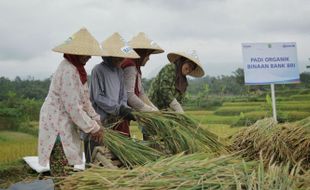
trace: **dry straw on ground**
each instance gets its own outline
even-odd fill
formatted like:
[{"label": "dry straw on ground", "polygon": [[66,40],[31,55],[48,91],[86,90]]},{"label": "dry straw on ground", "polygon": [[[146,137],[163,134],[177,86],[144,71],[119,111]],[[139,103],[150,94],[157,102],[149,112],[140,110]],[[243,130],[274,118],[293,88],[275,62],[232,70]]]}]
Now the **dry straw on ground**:
[{"label": "dry straw on ground", "polygon": [[294,168],[289,174],[287,166],[282,167],[271,165],[266,169],[262,162],[253,161],[251,162],[245,162],[233,155],[225,155],[215,158],[211,155],[207,153],[195,153],[187,155],[180,154],[141,166],[135,168],[131,170],[117,169],[106,169],[98,167],[94,167],[82,172],[76,173],[62,181],[62,188],[67,190],[76,189],[149,189],[159,189],[163,190],[170,189],[238,189],[250,189],[254,190],[263,189],[305,189],[310,180],[298,174],[298,168]]},{"label": "dry straw on ground", "polygon": [[310,170],[310,117],[309,117],[300,121],[292,123],[276,124],[272,118],[267,118],[263,120],[257,121],[254,125],[247,128],[243,129],[233,137],[233,142],[230,148],[235,151],[240,151],[243,156],[249,159],[258,159],[260,154],[261,153],[266,163],[272,162],[280,164],[289,163],[294,166],[295,165],[301,165],[303,171]]}]

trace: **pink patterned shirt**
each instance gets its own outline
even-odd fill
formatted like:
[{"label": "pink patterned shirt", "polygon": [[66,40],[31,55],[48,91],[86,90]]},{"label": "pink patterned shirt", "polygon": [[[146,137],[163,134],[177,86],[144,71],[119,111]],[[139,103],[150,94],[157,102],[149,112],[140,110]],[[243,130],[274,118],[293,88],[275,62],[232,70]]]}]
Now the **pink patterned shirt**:
[{"label": "pink patterned shirt", "polygon": [[82,152],[83,152],[79,136],[78,129],[79,129],[87,133],[92,133],[98,131],[100,127],[94,119],[98,120],[100,117],[94,110],[89,99],[89,93],[87,83],[83,85],[80,80],[79,74],[76,68],[71,63],[66,60],[63,60],[58,67],[53,76],[50,87],[49,92],[41,109],[40,116],[38,149],[39,161],[40,165],[45,166],[49,163],[49,158],[57,136],[59,134],[66,157],[70,165],[81,164],[82,162]]}]

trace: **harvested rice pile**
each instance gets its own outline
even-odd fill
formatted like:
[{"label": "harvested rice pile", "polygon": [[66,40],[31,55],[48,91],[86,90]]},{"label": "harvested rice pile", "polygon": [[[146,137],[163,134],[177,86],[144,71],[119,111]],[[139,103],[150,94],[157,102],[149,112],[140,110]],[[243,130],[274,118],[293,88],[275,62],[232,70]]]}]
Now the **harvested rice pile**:
[{"label": "harvested rice pile", "polygon": [[275,163],[280,164],[285,163],[289,163],[293,165],[300,164],[304,172],[305,171],[310,169],[310,117],[309,117],[300,121],[292,123],[278,124],[275,123],[272,118],[268,118],[258,121],[253,125],[247,128],[243,129],[237,134],[233,138],[232,144],[230,148],[234,151],[240,151],[243,157],[245,157],[251,160],[258,159],[261,151],[261,154],[266,163]]},{"label": "harvested rice pile", "polygon": [[203,129],[194,121],[190,118],[184,114],[180,114],[173,112],[151,112],[147,113],[137,112],[136,111],[135,116],[139,125],[151,136],[156,147],[163,152],[167,154],[176,154],[181,152],[192,153],[199,152],[222,153],[226,152],[225,147],[221,141],[220,143],[218,136],[211,132],[205,129]]},{"label": "harvested rice pile", "polygon": [[223,156],[216,158],[206,153],[194,153],[196,154],[184,155],[180,154],[167,158],[162,159],[155,162],[149,163],[144,166],[137,167],[131,170],[117,169],[106,169],[98,167],[94,167],[82,172],[75,173],[61,182],[62,189],[70,190],[81,189],[85,190],[90,189],[161,189],[225,189],[251,189],[255,190],[262,189],[305,189],[309,183],[309,178],[298,175],[298,169],[296,168],[289,173],[287,166],[283,167],[272,165],[265,170],[262,162],[245,162],[232,155]]},{"label": "harvested rice pile", "polygon": [[[154,137],[152,141],[147,143],[133,139],[131,139],[111,129],[121,121],[115,123],[106,128],[104,134],[103,143],[127,168],[131,168],[136,165],[142,165],[147,162],[154,161],[161,157],[176,154],[181,152],[192,153],[197,152],[226,153],[225,146],[220,142],[215,134],[201,128],[190,118],[183,114],[179,114],[174,112],[151,112],[147,113],[135,112],[135,115],[140,126],[141,126],[150,134]],[[156,146],[149,147],[147,144],[155,144]]]},{"label": "harvested rice pile", "polygon": [[[147,146],[140,141],[134,140],[122,135],[106,127],[104,135],[103,143],[126,167],[131,168],[136,165],[142,165],[148,162],[157,160],[159,157],[176,154],[182,152],[188,153],[201,152],[218,153],[218,154],[226,152],[225,146],[219,141],[217,136],[207,130],[202,129],[201,127],[190,118],[183,114],[179,114],[174,112],[154,112],[146,113],[136,112],[135,115],[140,126],[142,126],[147,132],[153,136],[152,141],[148,144],[155,144],[154,148]],[[109,126],[112,128],[116,123]]]},{"label": "harvested rice pile", "polygon": [[116,131],[109,129],[105,129],[103,141],[103,144],[122,162],[126,167],[130,168],[136,165],[142,165],[148,162],[157,160],[159,158],[164,155],[160,152],[155,149],[152,148],[144,145],[125,136]]}]

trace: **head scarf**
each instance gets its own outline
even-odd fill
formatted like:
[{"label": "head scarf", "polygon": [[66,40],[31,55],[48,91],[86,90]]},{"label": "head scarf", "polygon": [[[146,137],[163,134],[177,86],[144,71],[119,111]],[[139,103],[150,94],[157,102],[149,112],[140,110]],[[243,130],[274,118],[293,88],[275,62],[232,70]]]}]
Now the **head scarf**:
[{"label": "head scarf", "polygon": [[85,84],[87,80],[87,74],[83,64],[80,62],[79,55],[68,54],[64,54],[64,58],[66,59],[73,65],[77,68],[80,78],[80,81],[83,83],[81,84]]},{"label": "head scarf", "polygon": [[187,89],[188,83],[186,76],[185,77],[182,73],[182,67],[186,59],[187,58],[181,57],[175,61],[176,67],[176,76],[175,87],[178,91],[182,93],[182,94],[185,93],[186,89]]}]

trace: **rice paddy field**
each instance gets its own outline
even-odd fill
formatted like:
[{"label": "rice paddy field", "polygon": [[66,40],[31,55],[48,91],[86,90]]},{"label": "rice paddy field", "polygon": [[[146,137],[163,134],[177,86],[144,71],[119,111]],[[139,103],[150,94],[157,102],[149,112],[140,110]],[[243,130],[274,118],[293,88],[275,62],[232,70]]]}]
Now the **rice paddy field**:
[{"label": "rice paddy field", "polygon": [[0,154],[0,165],[4,165],[17,160],[23,157],[24,156],[30,156],[37,155],[37,138],[31,135],[23,133],[17,132],[5,131],[1,131],[0,134],[0,143],[1,147]]},{"label": "rice paddy field", "polygon": [[[223,155],[208,153],[195,153],[191,156],[187,155],[177,154],[170,158],[163,158],[156,162],[145,166],[135,167],[131,170],[109,170],[103,171],[97,168],[93,168],[85,173],[76,174],[64,182],[66,189],[95,189],[100,185],[106,189],[204,189],[200,187],[208,189],[307,189],[310,177],[308,169],[310,160],[309,146],[310,142],[309,131],[310,103],[309,95],[293,95],[294,100],[288,97],[284,100],[277,101],[278,119],[283,123],[273,130],[269,129],[271,124],[262,119],[271,117],[270,108],[266,102],[224,102],[223,105],[211,110],[194,110],[186,111],[186,115],[193,119],[201,128],[217,135],[219,141],[234,145],[227,148],[234,151],[243,153],[236,155],[227,154]],[[0,131],[0,188],[6,188],[12,183],[20,181],[20,178],[14,178],[10,170],[19,172],[21,176],[30,176],[35,177],[29,170],[24,170],[25,165],[21,160],[23,156],[37,155],[37,137],[26,133],[9,131]],[[130,130],[133,138],[142,141],[142,135],[138,122],[132,122]],[[71,184],[79,181],[95,185],[87,187]],[[99,174],[106,181],[96,184],[96,178]],[[183,164],[190,166],[198,165],[197,167],[182,168]],[[123,180],[118,176],[127,176],[127,180]],[[184,170],[184,172],[178,171],[176,167]],[[265,124],[256,124],[257,120]],[[277,152],[278,158],[271,152]],[[141,182],[141,186],[132,185]],[[289,139],[287,142],[280,139]],[[273,145],[277,141],[277,146]],[[18,171],[13,168],[18,167]],[[180,176],[175,178],[172,176]]]}]

